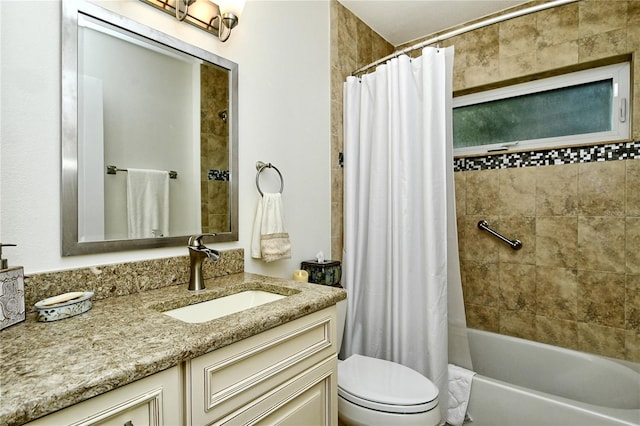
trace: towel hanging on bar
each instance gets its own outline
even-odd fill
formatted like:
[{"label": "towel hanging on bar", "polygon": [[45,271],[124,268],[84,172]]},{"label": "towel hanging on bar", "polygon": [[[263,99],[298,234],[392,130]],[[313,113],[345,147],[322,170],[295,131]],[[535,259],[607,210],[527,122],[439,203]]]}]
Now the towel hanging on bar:
[{"label": "towel hanging on bar", "polygon": [[169,236],[169,180],[167,171],[134,169],[129,169],[127,176],[127,208],[128,234],[129,238],[153,238]]},{"label": "towel hanging on bar", "polygon": [[[112,165],[108,165],[107,168],[107,174],[117,174],[118,171],[127,172],[128,172],[128,169],[124,168],[117,168],[116,166]],[[168,171],[169,178],[172,179],[177,179],[177,175],[178,175],[177,171],[170,170],[172,171]]]},{"label": "towel hanging on bar", "polygon": [[291,244],[289,235],[284,222],[284,215],[282,197],[281,193],[265,193],[258,202],[254,224],[251,250],[253,258],[261,259],[266,262],[271,262],[277,260],[291,258]]}]

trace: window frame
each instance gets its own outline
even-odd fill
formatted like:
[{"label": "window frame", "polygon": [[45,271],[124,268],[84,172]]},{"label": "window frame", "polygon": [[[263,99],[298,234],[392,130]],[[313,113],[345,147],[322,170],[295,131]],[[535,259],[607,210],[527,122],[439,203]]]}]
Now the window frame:
[{"label": "window frame", "polygon": [[610,131],[517,141],[503,142],[499,143],[457,148],[453,150],[455,156],[463,156],[536,149],[546,149],[606,142],[629,140],[630,136],[630,116],[631,96],[630,61],[603,66],[535,80],[503,87],[455,97],[453,98],[452,109],[503,99],[573,86],[598,81],[611,79],[613,83],[612,116],[612,125]]}]

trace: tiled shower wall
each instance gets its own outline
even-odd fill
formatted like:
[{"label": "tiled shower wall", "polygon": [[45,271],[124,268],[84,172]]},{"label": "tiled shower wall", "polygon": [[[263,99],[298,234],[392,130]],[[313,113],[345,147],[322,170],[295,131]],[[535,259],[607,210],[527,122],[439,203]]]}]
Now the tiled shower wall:
[{"label": "tiled shower wall", "polygon": [[[640,167],[640,159],[460,172],[455,174],[460,258],[468,326],[618,358],[640,361]],[[522,249],[516,251],[477,227],[480,219],[487,220],[491,227],[509,238],[522,240]]]},{"label": "tiled shower wall", "polygon": [[229,82],[228,71],[211,64],[203,63],[201,67],[201,166],[200,174],[201,194],[201,210],[202,232],[207,233],[227,232],[230,228],[230,220],[228,200],[229,196],[229,155],[229,132],[227,122],[221,117],[221,113],[228,112],[228,92]]},{"label": "tiled shower wall", "polygon": [[[484,170],[455,172],[460,251],[467,319],[470,326],[619,358],[640,361],[640,185],[640,156],[601,162],[604,157],[593,157],[597,161],[543,166],[515,161]],[[635,57],[640,51],[640,0],[623,1],[611,0],[601,1],[583,0],[578,2],[510,20],[464,34],[442,42],[443,46],[455,45],[454,91],[471,89],[622,55],[633,55],[633,139],[640,140],[640,68]],[[341,84],[344,77],[365,63],[346,64],[345,52],[353,52],[353,38],[332,38],[333,88],[333,155],[342,150]],[[332,258],[338,258],[342,248],[342,170],[337,168],[333,174],[333,235]],[[523,249],[515,252],[476,227],[479,219],[486,219],[491,226],[510,237],[523,240]],[[357,29],[356,18],[338,4],[333,6],[339,18],[336,31],[347,32],[345,24]]]},{"label": "tiled shower wall", "polygon": [[343,100],[343,84],[346,79],[353,71],[393,52],[393,46],[387,42],[343,6],[335,0],[331,0],[331,86],[331,103],[332,141],[331,145],[332,211],[332,233],[331,258],[337,260],[341,260],[343,240],[343,170],[340,166],[338,160],[339,153],[343,151],[343,133],[342,122]]}]

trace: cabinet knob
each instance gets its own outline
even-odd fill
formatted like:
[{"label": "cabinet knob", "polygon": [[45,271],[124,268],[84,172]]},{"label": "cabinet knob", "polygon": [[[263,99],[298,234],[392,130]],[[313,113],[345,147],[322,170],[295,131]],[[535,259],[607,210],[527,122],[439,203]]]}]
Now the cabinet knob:
[{"label": "cabinet knob", "polygon": [[127,420],[126,424],[125,422],[123,426],[134,426],[132,422],[131,421],[130,419],[128,422]]}]

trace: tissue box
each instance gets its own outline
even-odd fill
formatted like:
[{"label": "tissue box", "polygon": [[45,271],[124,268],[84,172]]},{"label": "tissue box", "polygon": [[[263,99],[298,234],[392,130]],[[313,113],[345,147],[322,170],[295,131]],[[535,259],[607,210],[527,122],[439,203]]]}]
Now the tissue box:
[{"label": "tissue box", "polygon": [[309,274],[309,282],[314,283],[333,286],[339,284],[341,279],[341,262],[328,260],[321,262],[315,260],[301,262],[301,269],[306,270]]},{"label": "tissue box", "polygon": [[22,267],[14,267],[0,270],[0,330],[25,320],[24,282],[24,272]]}]

